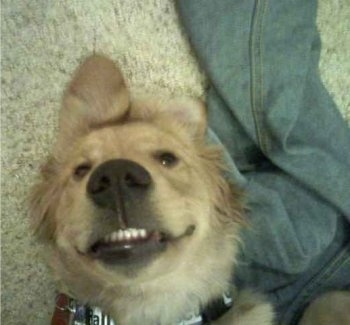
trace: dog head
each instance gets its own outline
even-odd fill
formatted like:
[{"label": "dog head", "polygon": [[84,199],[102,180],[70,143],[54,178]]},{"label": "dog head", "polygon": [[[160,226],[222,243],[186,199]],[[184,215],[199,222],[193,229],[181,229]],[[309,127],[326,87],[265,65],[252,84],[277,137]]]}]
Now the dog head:
[{"label": "dog head", "polygon": [[109,295],[101,293],[118,287],[118,295],[142,287],[145,294],[147,285],[161,292],[161,278],[169,285],[173,281],[174,285],[181,286],[181,279],[194,277],[192,270],[196,264],[198,280],[203,276],[219,276],[212,274],[219,270],[227,282],[230,272],[234,253],[232,240],[236,238],[238,225],[241,221],[242,209],[240,191],[225,182],[220,150],[205,143],[206,116],[203,104],[191,99],[172,100],[158,99],[131,99],[119,69],[108,59],[102,56],[95,55],[87,59],[77,71],[65,93],[61,112],[58,139],[51,156],[42,168],[42,179],[34,189],[32,199],[32,224],[39,237],[51,246],[51,262],[59,278],[68,286],[70,293],[82,299],[99,303]]}]

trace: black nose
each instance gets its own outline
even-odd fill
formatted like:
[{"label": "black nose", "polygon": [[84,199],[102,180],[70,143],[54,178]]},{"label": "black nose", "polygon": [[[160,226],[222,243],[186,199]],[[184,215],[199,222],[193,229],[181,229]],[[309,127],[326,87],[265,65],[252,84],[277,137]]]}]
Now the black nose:
[{"label": "black nose", "polygon": [[87,185],[87,192],[90,198],[99,206],[104,208],[119,209],[122,208],[115,205],[121,204],[121,200],[128,200],[139,199],[149,190],[152,180],[148,171],[140,165],[133,161],[121,159],[114,160],[110,160],[100,165],[92,174]]}]

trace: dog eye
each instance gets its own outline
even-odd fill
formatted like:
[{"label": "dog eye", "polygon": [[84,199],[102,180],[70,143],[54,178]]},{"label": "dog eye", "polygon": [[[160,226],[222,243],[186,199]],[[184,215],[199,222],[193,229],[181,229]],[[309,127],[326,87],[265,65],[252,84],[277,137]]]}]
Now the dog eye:
[{"label": "dog eye", "polygon": [[171,152],[163,151],[165,152],[158,152],[155,154],[155,158],[164,166],[166,167],[170,167],[174,166],[178,162],[178,158]]},{"label": "dog eye", "polygon": [[74,175],[75,179],[80,180],[86,175],[87,175],[91,168],[91,164],[87,163],[85,163],[78,165],[74,170]]}]

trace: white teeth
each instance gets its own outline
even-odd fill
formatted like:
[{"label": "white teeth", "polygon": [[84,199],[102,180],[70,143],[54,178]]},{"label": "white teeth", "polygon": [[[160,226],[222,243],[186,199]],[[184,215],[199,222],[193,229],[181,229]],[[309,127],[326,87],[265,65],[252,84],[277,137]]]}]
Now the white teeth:
[{"label": "white teeth", "polygon": [[113,232],[110,236],[110,241],[116,241],[118,238],[118,233],[117,232]]},{"label": "white teeth", "polygon": [[147,231],[144,229],[142,229],[138,231],[139,234],[141,238],[145,238],[147,235]]},{"label": "white teeth", "polygon": [[117,235],[115,241],[118,240],[118,241],[122,241],[124,238],[124,232],[121,230],[120,229],[117,233]]},{"label": "white teeth", "polygon": [[139,237],[138,234],[139,234],[139,230],[135,229],[131,229],[130,231],[131,237],[132,238],[134,239]]},{"label": "white teeth", "polygon": [[124,230],[124,236],[126,240],[129,240],[131,237],[131,232],[128,230]]},{"label": "white teeth", "polygon": [[124,241],[130,241],[139,239],[143,239],[147,237],[147,232],[145,229],[141,229],[130,228],[123,230],[121,230],[121,229],[110,234],[104,237],[104,241],[107,243],[111,242]]}]

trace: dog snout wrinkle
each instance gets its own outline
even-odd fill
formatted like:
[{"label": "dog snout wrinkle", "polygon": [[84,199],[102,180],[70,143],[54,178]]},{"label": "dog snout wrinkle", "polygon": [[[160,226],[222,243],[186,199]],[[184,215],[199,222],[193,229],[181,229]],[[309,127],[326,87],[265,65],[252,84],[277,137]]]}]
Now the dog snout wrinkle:
[{"label": "dog snout wrinkle", "polygon": [[147,193],[152,183],[152,179],[148,171],[140,165],[130,160],[120,159],[116,159],[107,161],[101,164],[92,174],[87,185],[87,194],[97,206],[114,210],[123,213],[124,205],[124,200],[128,200],[139,199]]}]

